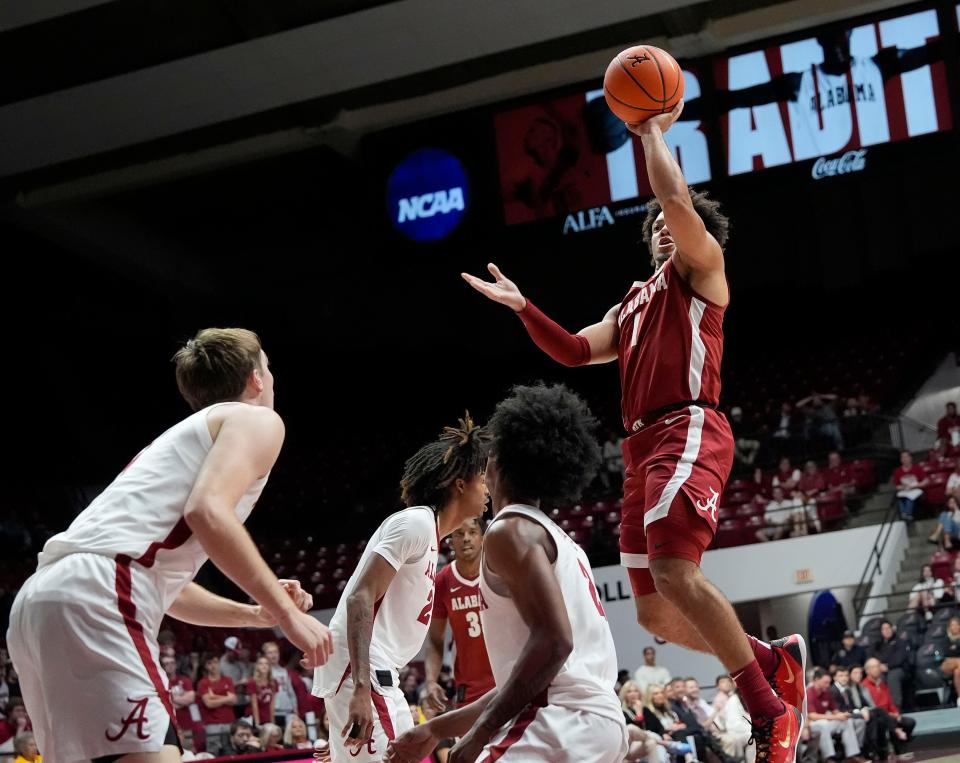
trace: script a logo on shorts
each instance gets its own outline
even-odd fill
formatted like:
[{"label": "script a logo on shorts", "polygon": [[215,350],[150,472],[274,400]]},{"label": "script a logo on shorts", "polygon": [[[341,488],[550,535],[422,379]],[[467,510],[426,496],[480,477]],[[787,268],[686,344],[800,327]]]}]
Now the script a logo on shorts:
[{"label": "script a logo on shorts", "polygon": [[133,707],[127,717],[120,720],[121,726],[120,730],[116,735],[111,735],[109,731],[105,731],[105,735],[108,740],[112,742],[116,741],[125,735],[129,728],[135,725],[137,738],[144,740],[149,739],[150,733],[144,733],[143,725],[149,722],[146,713],[147,705],[149,698],[145,697],[138,700],[127,698],[127,701],[133,703]]},{"label": "script a logo on shorts", "polygon": [[708,513],[713,522],[716,522],[718,517],[718,509],[717,504],[719,497],[719,493],[712,487],[710,487],[711,497],[704,502],[697,500],[696,505],[698,510],[704,513]]}]

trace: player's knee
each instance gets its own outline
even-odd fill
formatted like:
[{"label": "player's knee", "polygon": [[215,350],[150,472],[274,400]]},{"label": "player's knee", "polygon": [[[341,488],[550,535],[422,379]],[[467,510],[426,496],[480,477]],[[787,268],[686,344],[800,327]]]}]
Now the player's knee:
[{"label": "player's knee", "polygon": [[652,562],[650,568],[658,593],[669,601],[686,598],[696,586],[697,582],[698,568],[690,562],[680,559],[659,559]]}]

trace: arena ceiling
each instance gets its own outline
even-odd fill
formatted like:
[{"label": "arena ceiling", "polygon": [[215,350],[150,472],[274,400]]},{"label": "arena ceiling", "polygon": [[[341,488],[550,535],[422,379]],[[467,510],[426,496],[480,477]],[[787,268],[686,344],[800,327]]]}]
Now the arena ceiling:
[{"label": "arena ceiling", "polygon": [[366,132],[578,81],[597,75],[616,51],[639,38],[663,45],[682,57],[700,55],[765,36],[900,4],[892,0],[711,0],[702,3],[685,0],[396,0],[270,0],[37,0],[0,5],[0,65],[10,74],[0,84],[0,190],[9,203],[35,208],[93,197],[324,144],[348,156]]}]

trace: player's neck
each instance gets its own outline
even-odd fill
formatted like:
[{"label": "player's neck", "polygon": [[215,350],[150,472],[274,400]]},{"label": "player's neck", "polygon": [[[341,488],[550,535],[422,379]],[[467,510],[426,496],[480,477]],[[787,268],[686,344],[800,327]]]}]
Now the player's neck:
[{"label": "player's neck", "polygon": [[471,562],[467,562],[460,558],[455,559],[454,563],[457,572],[462,578],[471,579],[475,578],[479,575],[480,561],[480,557],[479,555]]},{"label": "player's neck", "polygon": [[503,509],[511,505],[519,505],[528,506],[536,508],[540,507],[540,499],[529,499],[517,498],[507,495],[493,497],[492,506],[493,516],[495,516]]}]

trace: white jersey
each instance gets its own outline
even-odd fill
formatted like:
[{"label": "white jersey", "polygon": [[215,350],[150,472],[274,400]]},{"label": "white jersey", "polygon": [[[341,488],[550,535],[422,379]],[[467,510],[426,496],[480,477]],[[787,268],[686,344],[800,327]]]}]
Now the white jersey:
[{"label": "white jersey", "polygon": [[[197,538],[193,536],[184,518],[184,509],[201,466],[213,444],[207,421],[209,411],[221,405],[246,405],[242,403],[221,403],[198,411],[167,430],[142,451],[89,506],[74,519],[69,528],[48,540],[38,558],[38,568],[44,568],[71,554],[91,553],[115,559],[135,568],[137,618],[149,629],[159,627],[160,620],[186,585],[191,582],[208,557]],[[249,516],[267,480],[267,475],[250,486],[236,506],[235,513],[242,523]]]},{"label": "white jersey", "polygon": [[417,655],[425,639],[432,617],[438,551],[440,538],[436,518],[432,508],[421,506],[402,510],[388,517],[369,540],[353,574],[348,581],[329,626],[335,649],[327,662],[315,670],[313,694],[325,698],[335,695],[349,674],[350,666],[347,632],[347,599],[356,587],[361,572],[372,554],[378,554],[397,571],[383,598],[375,605],[373,630],[369,649],[371,680],[376,683],[375,671],[390,671],[393,687],[397,686],[398,672]]},{"label": "white jersey", "polygon": [[[540,510],[529,506],[510,505],[500,511],[492,522],[514,515],[522,515],[540,524],[549,532],[557,547],[557,558],[554,564],[554,571],[562,593],[573,636],[573,650],[548,688],[546,701],[551,705],[595,714],[623,724],[623,713],[614,689],[617,677],[617,663],[614,642],[595,584],[588,558],[582,549]],[[480,588],[483,601],[481,607],[481,623],[493,673],[497,686],[502,687],[507,681],[530,634],[512,599],[501,596],[493,591],[485,574],[485,565],[481,564]]]}]

